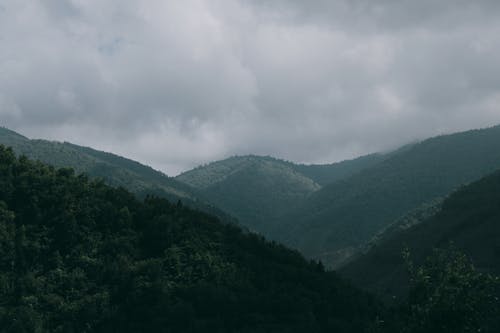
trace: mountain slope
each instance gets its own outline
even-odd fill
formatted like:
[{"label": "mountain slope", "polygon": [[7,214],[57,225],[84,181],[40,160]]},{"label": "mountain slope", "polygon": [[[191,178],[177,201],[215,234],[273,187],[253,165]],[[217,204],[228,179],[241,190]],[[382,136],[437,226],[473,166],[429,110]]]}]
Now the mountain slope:
[{"label": "mountain slope", "polygon": [[242,224],[271,238],[276,239],[282,231],[277,221],[293,207],[297,206],[309,196],[328,183],[351,176],[356,173],[379,163],[385,158],[385,154],[372,154],[352,160],[348,160],[337,163],[321,165],[310,165],[298,164],[270,157],[250,155],[246,156],[237,156],[207,164],[181,174],[175,178],[199,190],[204,199],[223,209],[239,219]]},{"label": "mountain slope", "polygon": [[476,180],[500,167],[500,126],[449,135],[429,139],[392,154],[374,166],[363,170],[349,178],[341,180],[326,186],[313,194],[300,206],[284,217],[281,223],[286,231],[280,240],[299,249],[308,256],[321,259],[330,265],[338,265],[353,253],[361,245],[366,243],[379,231],[407,212],[438,197],[443,197],[462,184]]},{"label": "mountain slope", "polygon": [[114,186],[122,186],[136,193],[141,193],[149,190],[164,191],[166,196],[172,199],[185,198],[195,198],[193,191],[189,187],[162,173],[140,163],[109,153],[99,151],[65,142],[64,143],[44,140],[31,140],[15,132],[4,128],[0,128],[0,144],[12,147],[17,154],[23,154],[31,158],[59,167],[72,167],[78,172],[83,172],[91,176],[102,178],[108,183]]},{"label": "mountain slope", "polygon": [[71,169],[57,169],[23,158],[16,158],[13,152],[0,146],[0,327],[7,332],[298,332],[362,332],[365,325],[371,323],[377,313],[375,304],[370,298],[341,281],[334,273],[325,272],[320,264],[307,261],[297,253],[255,235],[244,233],[234,225],[222,224],[214,217],[165,200],[151,197],[142,202],[124,189],[114,189],[98,181],[90,181],[84,176],[75,176]]},{"label": "mountain slope", "polygon": [[292,205],[295,205],[307,196],[320,188],[319,184],[292,169],[287,162],[268,157],[252,156],[239,156],[220,161],[214,162],[179,175],[176,179],[198,189],[202,197],[231,214],[237,217],[243,225],[269,236],[269,232],[273,226],[272,222]]},{"label": "mountain slope", "polygon": [[379,163],[388,156],[385,154],[377,153],[363,156],[353,159],[330,164],[296,164],[290,163],[290,165],[293,169],[316,182],[322,186],[347,178],[365,169],[372,167]]},{"label": "mountain slope", "polygon": [[396,230],[386,234],[381,241],[374,243],[369,251],[340,269],[340,273],[354,281],[357,285],[387,296],[404,294],[405,289],[406,273],[401,253],[406,246],[414,259],[420,261],[431,253],[432,249],[436,247],[447,247],[450,241],[461,251],[470,256],[475,266],[480,270],[500,275],[500,263],[498,259],[500,255],[500,170],[493,174],[471,184],[463,187],[451,195],[442,203],[441,208],[436,214],[420,223],[409,228]]},{"label": "mountain slope", "polygon": [[150,167],[137,162],[117,155],[88,148],[65,142],[64,143],[44,140],[31,140],[13,131],[0,127],[0,144],[12,147],[17,155],[25,155],[30,158],[58,167],[69,167],[74,169],[79,173],[84,173],[94,178],[102,179],[108,184],[114,186],[121,186],[142,197],[152,194],[174,201],[182,200],[184,204],[217,216],[227,222],[237,223],[236,219],[218,208],[199,199],[195,189]]}]

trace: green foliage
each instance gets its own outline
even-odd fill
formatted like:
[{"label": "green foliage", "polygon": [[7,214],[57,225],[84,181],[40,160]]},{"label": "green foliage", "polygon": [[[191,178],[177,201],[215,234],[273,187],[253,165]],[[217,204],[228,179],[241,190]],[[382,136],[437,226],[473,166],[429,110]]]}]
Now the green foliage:
[{"label": "green foliage", "polygon": [[428,202],[425,203],[401,217],[391,224],[379,231],[369,242],[363,250],[365,252],[390,238],[395,237],[399,233],[409,229],[427,220],[432,217],[440,211],[442,207],[443,198],[436,198]]},{"label": "green foliage", "polygon": [[403,256],[408,274],[409,296],[405,301],[388,308],[386,312],[372,323],[366,332],[381,333],[468,333],[476,332],[495,333],[500,330],[500,279],[476,270],[469,258],[452,246],[434,250],[421,265],[415,264],[408,249],[404,249]]},{"label": "green foliage", "polygon": [[474,181],[500,168],[500,126],[489,128],[433,138],[395,152],[379,163],[352,176],[328,185],[313,194],[303,203],[282,217],[281,222],[283,233],[279,240],[297,248],[307,256],[320,259],[329,265],[340,265],[343,259],[340,255],[347,249],[354,248],[365,244],[378,232],[408,212],[436,198],[444,197],[463,184]]},{"label": "green foliage", "polygon": [[92,177],[104,179],[109,184],[116,186],[121,186],[135,193],[139,193],[152,189],[160,189],[171,198],[190,198],[195,196],[190,188],[158,171],[134,161],[109,153],[99,151],[65,142],[64,143],[42,140],[31,140],[5,128],[0,128],[0,143],[13,148],[17,155],[25,155],[30,158],[58,167],[70,167],[81,173],[85,173]]},{"label": "green foliage", "polygon": [[262,237],[243,232],[234,225],[220,223],[218,219],[180,204],[172,204],[158,197],[148,197],[142,202],[121,187],[117,189],[75,173],[70,169],[56,169],[23,157],[17,159],[11,150],[0,146],[0,279],[0,326],[4,332],[272,332],[360,332],[375,315],[378,307],[371,298],[353,288],[315,262],[308,262],[296,252],[275,243],[266,242]]},{"label": "green foliage", "polygon": [[500,280],[496,277],[478,272],[467,257],[452,247],[447,249],[438,249],[419,267],[415,267],[409,258],[409,252],[406,253],[406,259],[410,274],[410,292],[404,315],[405,325],[399,332],[419,333],[436,332],[444,333],[477,332],[498,332],[500,328],[500,302],[498,298],[499,294]]},{"label": "green foliage", "polygon": [[313,180],[322,186],[330,184],[343,179],[346,179],[358,173],[363,170],[374,166],[378,164],[389,156],[385,154],[376,153],[359,157],[351,160],[347,160],[330,164],[312,164],[308,165],[302,164],[297,165],[291,163],[291,167],[297,171]]},{"label": "green foliage", "polygon": [[11,147],[18,156],[22,155],[57,167],[72,168],[79,173],[84,173],[92,178],[101,179],[111,186],[123,187],[143,198],[150,194],[166,198],[172,201],[176,201],[180,199],[189,206],[217,216],[227,222],[235,222],[235,219],[219,209],[200,200],[196,191],[187,185],[149,167],[132,160],[112,154],[64,142],[64,143],[42,140],[31,140],[13,131],[0,127],[0,143]]},{"label": "green foliage", "polygon": [[[455,246],[468,255],[480,271],[500,275],[500,263],[498,259],[500,254],[500,170],[492,174],[461,188],[450,195],[439,205],[440,209],[433,215],[407,228],[393,228],[392,232],[388,231],[381,237],[380,241],[375,242],[368,252],[349,263],[339,270],[341,274],[350,279],[357,285],[390,298],[403,296],[406,292],[408,287],[404,281],[407,279],[404,265],[399,256],[402,247],[408,247],[416,261],[420,263],[431,254],[429,249],[442,247],[452,242]],[[424,209],[423,217],[427,215]]]},{"label": "green foliage", "polygon": [[176,179],[199,189],[203,198],[238,218],[239,222],[253,231],[257,231],[273,239],[275,229],[279,230],[275,223],[279,216],[303,200],[308,195],[320,188],[317,183],[294,170],[289,163],[268,157],[250,156],[243,156],[231,158],[206,165],[179,175]]},{"label": "green foliage", "polygon": [[223,209],[239,219],[241,224],[272,239],[278,239],[284,232],[281,222],[281,217],[287,213],[324,185],[350,176],[383,160],[385,155],[374,154],[355,159],[332,164],[318,165],[310,165],[296,164],[266,156],[237,156],[198,167],[179,175],[176,179],[198,189],[204,199]]}]

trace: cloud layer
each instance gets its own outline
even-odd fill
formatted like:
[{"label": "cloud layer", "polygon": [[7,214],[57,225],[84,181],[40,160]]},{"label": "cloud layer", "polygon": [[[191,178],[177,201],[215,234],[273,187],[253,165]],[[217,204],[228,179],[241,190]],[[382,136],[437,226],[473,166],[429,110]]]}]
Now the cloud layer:
[{"label": "cloud layer", "polygon": [[292,1],[206,0],[167,1],[55,0],[1,0],[0,5],[0,123],[29,136],[71,141],[122,154],[158,168],[171,175],[201,163],[235,154],[268,154],[300,162],[329,162],[394,147],[416,139],[443,133],[500,123],[500,3],[496,1],[445,0],[441,1],[341,0]]}]

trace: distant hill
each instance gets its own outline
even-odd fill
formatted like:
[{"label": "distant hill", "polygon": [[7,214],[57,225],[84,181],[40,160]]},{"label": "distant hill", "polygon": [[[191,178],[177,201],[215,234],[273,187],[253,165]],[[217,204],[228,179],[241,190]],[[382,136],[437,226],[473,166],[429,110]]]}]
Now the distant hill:
[{"label": "distant hill", "polygon": [[172,178],[159,171],[135,161],[110,153],[100,151],[66,142],[60,142],[34,139],[30,139],[9,129],[0,127],[0,144],[11,147],[17,155],[25,155],[30,158],[58,167],[70,167],[79,173],[84,173],[92,177],[102,179],[110,185],[123,187],[142,197],[148,194],[155,194],[173,201],[181,200],[189,205],[216,215],[226,220],[234,221],[234,219],[215,207],[199,201],[196,190],[187,185]]},{"label": "distant hill", "polygon": [[237,156],[205,165],[179,175],[176,179],[198,189],[203,198],[238,218],[241,223],[251,229],[269,236],[269,232],[278,216],[303,200],[310,194],[319,189],[320,185],[292,168],[289,163],[269,157],[253,156]]},{"label": "distant hill", "polygon": [[313,193],[300,205],[291,208],[279,224],[282,229],[280,240],[299,249],[307,256],[320,259],[332,266],[337,266],[354,253],[377,233],[408,212],[436,198],[445,196],[461,185],[476,180],[500,167],[500,126],[435,137],[394,152],[378,163],[351,176],[332,183]]},{"label": "distant hill", "polygon": [[78,172],[84,172],[91,176],[100,177],[113,186],[122,186],[134,192],[141,192],[153,188],[161,189],[173,197],[183,198],[193,198],[194,195],[189,187],[162,173],[132,160],[113,154],[95,150],[91,148],[79,146],[66,142],[61,142],[42,140],[31,140],[15,132],[4,128],[0,128],[0,144],[12,147],[17,154],[23,154],[30,158],[37,160],[59,167],[72,167]]},{"label": "distant hill", "polygon": [[249,155],[245,156],[237,156],[207,164],[181,174],[175,178],[198,190],[204,199],[237,217],[242,224],[255,231],[259,232],[272,239],[277,238],[282,231],[277,222],[288,212],[326,184],[348,177],[364,169],[381,162],[385,155],[381,154],[373,154],[354,159],[331,164],[319,165],[310,165],[298,164],[266,156]]},{"label": "distant hill", "polygon": [[322,186],[347,178],[363,170],[373,166],[379,163],[383,160],[387,158],[387,154],[376,153],[359,157],[354,159],[328,164],[297,164],[289,163],[290,167],[307,177],[313,180]]},{"label": "distant hill", "polygon": [[307,261],[297,252],[264,240],[261,236],[244,232],[235,225],[222,223],[215,217],[160,198],[149,197],[142,201],[124,189],[117,189],[75,173],[70,169],[59,169],[23,158],[16,158],[12,151],[0,145],[0,326],[4,332],[315,332],[362,332],[374,322],[381,308],[373,298],[347,284],[332,272],[325,272],[321,264]]},{"label": "distant hill", "polygon": [[479,270],[500,275],[500,170],[477,181],[461,188],[445,199],[437,213],[408,228],[393,228],[378,241],[374,242],[368,251],[343,267],[338,271],[344,276],[352,280],[357,285],[387,297],[403,295],[408,287],[406,272],[401,255],[403,248],[408,248],[413,258],[420,262],[436,247],[445,248],[451,243],[461,251],[471,257],[473,263]]}]

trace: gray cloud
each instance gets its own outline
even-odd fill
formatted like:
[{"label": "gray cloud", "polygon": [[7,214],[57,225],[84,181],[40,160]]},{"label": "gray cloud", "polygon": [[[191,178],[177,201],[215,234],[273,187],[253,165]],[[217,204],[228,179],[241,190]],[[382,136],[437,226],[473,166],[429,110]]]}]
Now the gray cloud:
[{"label": "gray cloud", "polygon": [[268,1],[190,0],[179,2],[154,0],[146,2],[127,1],[55,1],[3,0],[0,5],[0,123],[30,136],[70,141],[122,154],[154,166],[172,174],[204,162],[236,154],[252,153],[272,155],[301,162],[330,162],[370,152],[389,149],[412,140],[442,133],[496,124],[500,119],[500,7],[499,1],[367,1]]}]

